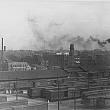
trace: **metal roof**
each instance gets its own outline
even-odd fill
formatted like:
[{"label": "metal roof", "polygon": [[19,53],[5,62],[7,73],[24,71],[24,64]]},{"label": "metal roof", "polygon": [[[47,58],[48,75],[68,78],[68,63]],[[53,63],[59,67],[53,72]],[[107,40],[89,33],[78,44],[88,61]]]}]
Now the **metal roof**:
[{"label": "metal roof", "polygon": [[82,66],[89,72],[110,72],[110,66],[104,65],[90,65],[86,66],[84,65]]},{"label": "metal roof", "polygon": [[52,70],[41,70],[27,71],[0,71],[0,81],[13,80],[25,80],[30,79],[28,80],[37,79],[35,80],[39,79],[37,80],[44,79],[54,78],[61,77],[66,77],[65,72],[63,70],[59,69],[56,69]]}]

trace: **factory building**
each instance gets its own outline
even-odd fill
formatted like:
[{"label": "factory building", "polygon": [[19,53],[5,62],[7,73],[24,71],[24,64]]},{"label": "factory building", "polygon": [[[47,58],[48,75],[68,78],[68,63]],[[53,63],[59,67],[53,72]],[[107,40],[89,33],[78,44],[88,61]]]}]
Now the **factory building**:
[{"label": "factory building", "polygon": [[70,44],[70,50],[69,54],[68,65],[70,66],[74,66],[74,44]]},{"label": "factory building", "polygon": [[31,68],[27,62],[8,62],[8,71],[26,71],[31,70]]},{"label": "factory building", "polygon": [[64,67],[64,58],[67,56],[60,54],[62,55],[52,54],[44,54],[43,56],[44,62],[48,62],[48,66],[57,66]]},{"label": "factory building", "polygon": [[48,62],[48,66],[50,67],[51,66],[56,66],[63,67],[63,68],[71,65],[78,64],[80,63],[80,59],[79,56],[75,55],[74,44],[70,44],[70,49],[68,53],[67,52],[63,53],[59,53],[53,54],[45,53],[42,55],[43,61],[44,62]]}]

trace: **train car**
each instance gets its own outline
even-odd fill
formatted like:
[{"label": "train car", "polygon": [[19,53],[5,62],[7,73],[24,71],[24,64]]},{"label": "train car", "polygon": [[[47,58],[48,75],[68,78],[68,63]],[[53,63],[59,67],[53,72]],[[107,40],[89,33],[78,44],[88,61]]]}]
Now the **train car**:
[{"label": "train car", "polygon": [[33,82],[31,81],[16,81],[18,82],[14,82],[14,83],[16,87],[15,88],[19,89],[32,88],[33,86]]},{"label": "train car", "polygon": [[81,96],[89,97],[90,96],[98,96],[96,95],[100,96],[104,96],[102,95],[106,96],[110,96],[110,89],[104,89],[100,90],[94,90],[82,92]]},{"label": "train car", "polygon": [[29,88],[27,94],[29,98],[36,98],[41,97],[41,95],[42,91],[41,93],[42,88],[38,87],[40,88]]},{"label": "train car", "polygon": [[[66,89],[64,90],[58,90],[60,91],[56,90],[47,90],[43,92],[44,96],[44,98],[45,98],[50,101],[52,102],[55,101],[68,99],[68,90]],[[59,95],[58,96],[58,94],[59,94]]]},{"label": "train car", "polygon": [[44,98],[50,101],[57,101],[59,98],[59,100],[63,100],[68,99],[68,88],[66,87],[60,87],[58,90],[58,87],[54,87],[52,86],[50,87],[45,87],[42,91],[42,98]]}]

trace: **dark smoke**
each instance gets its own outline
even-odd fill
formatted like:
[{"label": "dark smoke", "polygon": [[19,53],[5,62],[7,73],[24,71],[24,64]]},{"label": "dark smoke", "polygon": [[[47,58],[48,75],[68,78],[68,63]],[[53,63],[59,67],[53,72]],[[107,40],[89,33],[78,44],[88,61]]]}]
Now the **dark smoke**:
[{"label": "dark smoke", "polygon": [[90,36],[90,39],[95,42],[97,42],[100,47],[104,47],[106,43],[105,41],[101,41],[97,38],[92,38],[94,37]]},{"label": "dark smoke", "polygon": [[[48,25],[47,27],[44,31],[40,26],[40,24],[36,19],[32,18],[28,18],[28,22],[31,29],[33,33],[33,37],[34,35],[36,45],[35,45],[37,49],[58,49],[62,48],[65,49],[69,48],[70,43],[74,43],[75,45],[75,49],[80,50],[88,50],[99,49],[103,49],[105,48],[107,43],[110,43],[110,39],[105,40],[107,41],[102,41],[99,39],[92,36],[88,37],[90,38],[84,39],[85,38],[80,36],[74,37],[74,35],[73,34],[62,32],[58,33],[58,31],[57,33],[58,29],[64,28],[61,26],[64,24],[60,24],[56,22],[52,22],[52,20]],[[38,47],[40,48],[37,48]]]},{"label": "dark smoke", "polygon": [[110,43],[110,39],[105,40],[109,43]]}]

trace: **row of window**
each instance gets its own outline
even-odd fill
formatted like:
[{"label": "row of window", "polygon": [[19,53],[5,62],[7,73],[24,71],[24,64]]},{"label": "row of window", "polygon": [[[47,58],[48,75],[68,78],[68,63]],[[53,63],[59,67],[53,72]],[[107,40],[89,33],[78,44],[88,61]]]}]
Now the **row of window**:
[{"label": "row of window", "polygon": [[10,67],[24,67],[29,66],[27,64],[23,64],[15,65],[11,64]]},{"label": "row of window", "polygon": [[26,71],[30,69],[24,68],[10,68],[9,71]]}]

